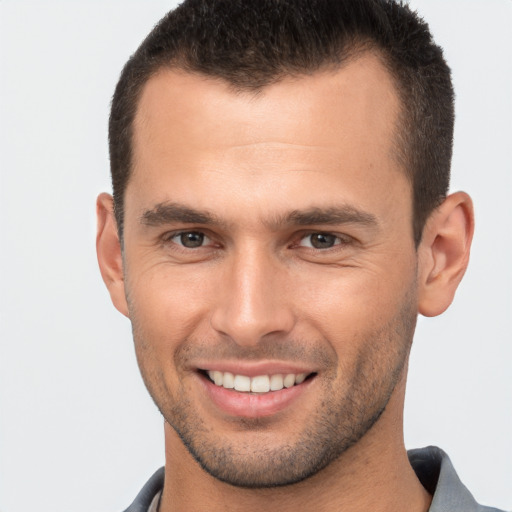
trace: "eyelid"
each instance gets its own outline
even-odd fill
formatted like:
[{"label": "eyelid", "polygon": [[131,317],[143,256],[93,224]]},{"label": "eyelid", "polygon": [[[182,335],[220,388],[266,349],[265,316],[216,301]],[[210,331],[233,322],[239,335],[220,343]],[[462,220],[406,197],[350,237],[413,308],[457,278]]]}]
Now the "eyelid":
[{"label": "eyelid", "polygon": [[212,243],[213,239],[202,229],[196,229],[193,228],[189,229],[181,229],[173,231],[169,231],[165,233],[161,236],[162,243],[171,243],[181,248],[187,250],[191,249],[184,246],[177,241],[173,240],[175,238],[187,233],[195,233],[200,234],[204,236],[203,244],[195,249],[203,248]]},{"label": "eyelid", "polygon": [[[338,233],[320,229],[302,231],[295,236],[295,241],[291,246],[300,247],[317,251],[321,251],[325,252],[356,241],[353,237],[344,233]],[[171,243],[176,246],[187,251],[191,249],[184,246],[180,242],[172,239],[186,233],[198,233],[204,236],[203,244],[195,249],[207,248],[212,245],[222,246],[223,245],[215,241],[216,237],[211,235],[207,229],[201,228],[192,228],[186,229],[178,229],[165,232],[159,237],[162,243]],[[336,241],[332,247],[321,249],[302,244],[302,241],[315,234],[327,235],[335,237]]]},{"label": "eyelid", "polygon": [[[326,251],[330,249],[333,249],[342,245],[347,244],[353,241],[353,238],[348,235],[321,230],[312,230],[301,234],[296,245],[300,247],[304,247],[308,249],[312,249],[316,251]],[[302,242],[309,237],[319,234],[334,237],[336,240],[333,246],[328,248],[321,249],[313,247],[310,245],[303,245]]]}]

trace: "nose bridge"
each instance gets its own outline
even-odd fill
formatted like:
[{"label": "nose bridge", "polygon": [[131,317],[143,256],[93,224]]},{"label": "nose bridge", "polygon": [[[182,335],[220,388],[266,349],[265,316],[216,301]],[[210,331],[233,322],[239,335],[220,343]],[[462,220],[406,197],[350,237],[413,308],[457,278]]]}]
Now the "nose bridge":
[{"label": "nose bridge", "polygon": [[287,296],[283,280],[287,279],[284,271],[278,268],[279,263],[272,252],[257,242],[248,243],[233,252],[227,265],[223,290],[220,294],[212,318],[212,327],[219,332],[229,337],[239,345],[256,345],[265,335],[289,332],[293,326],[293,312]]}]

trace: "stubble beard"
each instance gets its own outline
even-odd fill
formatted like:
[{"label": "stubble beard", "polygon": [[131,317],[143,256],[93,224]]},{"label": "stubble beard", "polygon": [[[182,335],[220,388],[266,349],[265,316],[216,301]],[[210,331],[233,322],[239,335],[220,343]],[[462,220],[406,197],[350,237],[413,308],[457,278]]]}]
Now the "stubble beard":
[{"label": "stubble beard", "polygon": [[[367,333],[355,364],[350,368],[338,368],[338,360],[331,360],[329,368],[318,377],[322,379],[319,391],[322,395],[316,411],[300,429],[300,433],[290,440],[276,447],[273,443],[273,428],[280,428],[267,418],[237,420],[236,430],[247,433],[247,443],[233,442],[231,436],[221,436],[200,416],[183,387],[173,393],[166,387],[163,371],[155,370],[155,361],[147,353],[150,347],[135,319],[131,316],[138,361],[144,381],[152,398],[166,421],[175,431],[191,455],[205,471],[215,478],[236,487],[247,488],[270,488],[295,484],[313,476],[337,459],[362,438],[380,418],[405,370],[416,322],[416,311],[411,300],[406,300],[400,312],[385,326],[374,333]],[[345,390],[337,390],[337,374],[345,371],[350,373],[351,377]],[[328,351],[319,346],[319,358],[327,356]]]}]

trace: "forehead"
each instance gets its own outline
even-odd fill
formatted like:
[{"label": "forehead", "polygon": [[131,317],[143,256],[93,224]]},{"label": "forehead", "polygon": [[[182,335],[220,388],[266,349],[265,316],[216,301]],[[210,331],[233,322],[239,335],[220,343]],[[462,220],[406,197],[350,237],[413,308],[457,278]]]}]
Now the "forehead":
[{"label": "forehead", "polygon": [[[298,144],[326,146],[337,143],[336,137],[347,130],[349,123],[354,135],[361,137],[365,133],[375,131],[384,136],[389,135],[400,107],[392,78],[377,55],[367,52],[356,59],[350,60],[338,70],[326,70],[306,76],[290,76],[256,91],[236,90],[223,80],[173,69],[162,69],[149,79],[142,91],[134,124],[136,150],[143,150],[148,141],[144,136],[154,137],[157,131],[188,139],[191,133],[200,137],[202,148],[209,145],[257,143],[271,139]],[[230,132],[227,140],[225,131],[230,129],[236,123],[237,131]],[[147,129],[151,124],[151,134]]]},{"label": "forehead", "polygon": [[[133,170],[127,190],[127,200],[131,189],[135,196],[158,203],[173,200],[176,196],[196,193],[195,201],[209,208],[208,197],[213,191],[226,194],[220,199],[225,200],[236,191],[251,191],[250,200],[273,200],[269,191],[275,187],[286,189],[290,194],[279,197],[284,206],[294,210],[293,198],[298,201],[304,190],[323,190],[326,197],[335,186],[347,196],[352,188],[361,196],[366,186],[368,195],[386,193],[386,182],[404,176],[395,157],[395,133],[400,103],[391,77],[377,56],[367,53],[334,71],[322,71],[309,76],[287,77],[256,92],[235,91],[224,81],[177,70],[163,69],[149,80],[142,91],[134,124],[133,150]],[[140,208],[151,206],[139,204]]]}]

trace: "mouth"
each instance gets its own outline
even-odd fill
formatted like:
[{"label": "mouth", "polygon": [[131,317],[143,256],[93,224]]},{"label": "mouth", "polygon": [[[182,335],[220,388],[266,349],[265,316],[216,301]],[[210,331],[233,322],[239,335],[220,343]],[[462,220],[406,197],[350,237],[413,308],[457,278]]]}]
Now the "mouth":
[{"label": "mouth", "polygon": [[[314,396],[307,392],[316,381],[317,372],[305,373],[271,373],[255,372],[251,375],[220,370],[200,369],[197,374],[200,378],[205,397],[216,410],[232,418],[259,418],[268,417],[287,410],[301,411],[305,406],[305,398]],[[302,405],[302,409],[296,409]]]},{"label": "mouth", "polygon": [[230,372],[224,372],[217,370],[200,370],[200,373],[207,378],[218,387],[243,393],[263,394],[267,393],[280,391],[284,389],[288,389],[301,384],[307,380],[314,378],[317,373],[281,373],[264,375],[259,375],[251,377],[243,374],[234,374]]}]

